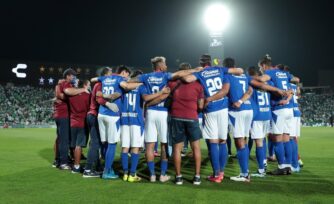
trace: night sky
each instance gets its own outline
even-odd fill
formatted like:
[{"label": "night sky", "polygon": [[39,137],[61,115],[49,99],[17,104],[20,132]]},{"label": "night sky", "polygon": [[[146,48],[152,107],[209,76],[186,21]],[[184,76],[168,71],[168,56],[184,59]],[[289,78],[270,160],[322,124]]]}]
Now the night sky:
[{"label": "night sky", "polygon": [[[214,1],[180,0],[165,0],[109,1],[105,4],[94,1],[47,0],[49,1],[10,1],[2,2],[0,6],[0,59],[19,59],[74,63],[111,65],[124,64],[131,66],[143,66],[150,67],[150,58],[157,55],[167,56],[167,63],[172,71],[177,66],[178,62],[186,61],[196,66],[200,55],[208,51],[208,32],[203,23],[202,19],[205,7]],[[256,65],[258,60],[267,53],[271,55],[275,64],[284,63],[291,67],[293,74],[300,76],[305,85],[317,85],[317,70],[328,70],[333,69],[334,23],[334,13],[329,0],[308,1],[304,0],[235,0],[233,1],[223,1],[230,7],[232,18],[224,37],[225,45],[225,56],[230,56],[236,59],[238,66],[245,68],[252,65]]]}]

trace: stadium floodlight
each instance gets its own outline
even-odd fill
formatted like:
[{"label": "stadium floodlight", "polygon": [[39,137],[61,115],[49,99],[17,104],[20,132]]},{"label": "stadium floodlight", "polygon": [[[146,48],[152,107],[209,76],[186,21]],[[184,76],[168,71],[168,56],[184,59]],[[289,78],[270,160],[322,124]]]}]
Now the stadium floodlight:
[{"label": "stadium floodlight", "polygon": [[210,33],[222,33],[228,24],[230,20],[230,12],[229,10],[224,4],[220,3],[216,3],[211,5],[210,5],[206,10],[204,14],[204,22]]}]

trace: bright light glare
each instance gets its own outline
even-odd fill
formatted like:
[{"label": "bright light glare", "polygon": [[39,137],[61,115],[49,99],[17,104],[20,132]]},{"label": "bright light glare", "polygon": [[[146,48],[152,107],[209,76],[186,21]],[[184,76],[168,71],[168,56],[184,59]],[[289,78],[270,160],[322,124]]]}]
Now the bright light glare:
[{"label": "bright light glare", "polygon": [[228,8],[222,4],[218,3],[216,4],[210,5],[206,10],[204,16],[204,21],[207,27],[210,31],[211,32],[222,32],[226,27],[229,22],[230,18],[230,13]]}]

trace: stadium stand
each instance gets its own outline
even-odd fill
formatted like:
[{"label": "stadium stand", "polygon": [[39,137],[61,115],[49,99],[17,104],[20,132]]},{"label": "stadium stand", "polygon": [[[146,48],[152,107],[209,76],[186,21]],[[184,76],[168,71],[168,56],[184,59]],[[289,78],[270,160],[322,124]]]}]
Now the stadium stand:
[{"label": "stadium stand", "polygon": [[[28,86],[16,86],[12,85],[6,86],[0,85],[0,126],[2,127],[7,125],[15,127],[49,126],[54,124],[52,117],[52,112],[53,112],[51,99],[54,97],[54,93],[53,89]],[[308,91],[303,93],[299,101],[302,113],[302,124],[305,126],[329,126],[329,119],[331,115],[334,115],[334,93],[326,94],[322,93],[324,92]]]}]

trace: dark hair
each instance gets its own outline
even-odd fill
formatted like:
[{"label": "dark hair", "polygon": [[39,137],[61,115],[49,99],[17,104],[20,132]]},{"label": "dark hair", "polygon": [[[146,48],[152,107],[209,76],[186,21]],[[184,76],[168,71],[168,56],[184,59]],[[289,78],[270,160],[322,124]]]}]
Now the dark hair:
[{"label": "dark hair", "polygon": [[284,71],[290,72],[290,67],[286,65],[284,67]]},{"label": "dark hair", "polygon": [[282,64],[280,64],[276,65],[277,68],[283,71],[284,71],[284,66],[286,65]]},{"label": "dark hair", "polygon": [[260,74],[259,73],[258,69],[254,66],[251,66],[247,69],[248,75],[253,76]]},{"label": "dark hair", "polygon": [[154,70],[156,69],[157,65],[161,62],[165,62],[166,60],[166,58],[162,56],[157,56],[151,59],[152,67]]},{"label": "dark hair", "polygon": [[271,66],[272,62],[272,60],[270,56],[268,55],[270,54],[266,54],[264,58],[263,58],[259,61],[259,65],[266,65]]},{"label": "dark hair", "polygon": [[207,66],[211,66],[211,56],[208,54],[204,54],[200,57],[200,61],[199,62],[202,67]]},{"label": "dark hair", "polygon": [[229,68],[235,67],[235,60],[233,58],[229,57],[228,57],[224,59],[223,62],[223,66]]},{"label": "dark hair", "polygon": [[142,75],[143,73],[143,71],[142,71],[138,69],[139,70],[136,70],[132,73],[131,78],[137,77],[138,75]]},{"label": "dark hair", "polygon": [[65,78],[70,75],[72,75],[76,76],[77,74],[73,69],[69,68],[67,69],[63,72],[63,78]]},{"label": "dark hair", "polygon": [[190,63],[184,62],[179,65],[179,70],[187,70],[192,68]]},{"label": "dark hair", "polygon": [[111,71],[113,70],[109,67],[103,67],[100,72],[99,76],[104,76],[110,71]]},{"label": "dark hair", "polygon": [[124,65],[121,65],[117,67],[117,69],[116,73],[119,74],[124,71],[129,73],[130,75],[131,73],[131,69],[128,67]]},{"label": "dark hair", "polygon": [[83,88],[83,86],[88,84],[90,81],[86,79],[77,79],[79,80],[78,84],[78,88]]}]

